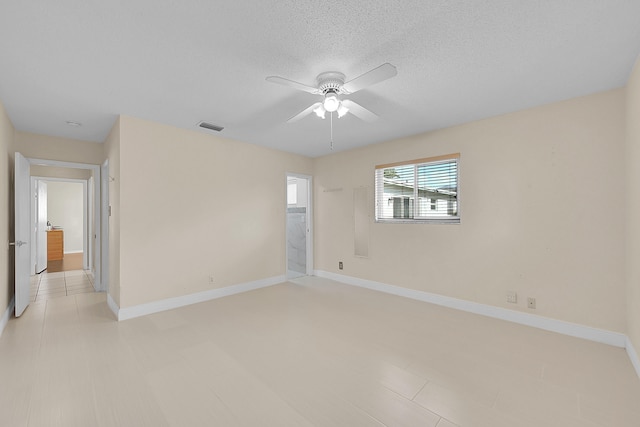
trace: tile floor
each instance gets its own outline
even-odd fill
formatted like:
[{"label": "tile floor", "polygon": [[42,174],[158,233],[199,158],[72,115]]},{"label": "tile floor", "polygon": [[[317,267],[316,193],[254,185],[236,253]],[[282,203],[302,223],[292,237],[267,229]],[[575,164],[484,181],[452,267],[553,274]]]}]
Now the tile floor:
[{"label": "tile floor", "polygon": [[31,276],[30,291],[30,301],[33,302],[72,295],[80,293],[95,292],[91,275],[83,270],[73,270],[71,271],[65,271],[50,273],[46,271],[40,274]]},{"label": "tile floor", "polygon": [[11,319],[0,339],[0,425],[12,426],[296,426],[550,427],[640,426],[640,382],[624,350],[616,348],[312,277],[306,277],[288,283],[117,323],[107,306],[105,293],[80,294],[33,302],[20,319]]}]

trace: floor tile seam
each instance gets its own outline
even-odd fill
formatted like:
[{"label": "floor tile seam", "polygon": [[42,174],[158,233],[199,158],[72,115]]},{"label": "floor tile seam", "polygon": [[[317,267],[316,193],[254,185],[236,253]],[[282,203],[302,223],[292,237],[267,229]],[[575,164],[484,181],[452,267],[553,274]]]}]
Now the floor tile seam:
[{"label": "floor tile seam", "polygon": [[[392,427],[394,426],[389,426],[371,414],[366,410],[362,408],[354,402],[348,399],[341,395],[333,393],[335,394],[333,395],[348,405],[352,407],[362,414],[376,422],[385,427]],[[421,404],[420,407],[422,407]],[[423,408],[426,409],[428,408]]]},{"label": "floor tile seam", "polygon": [[[42,315],[40,331],[38,346],[37,354],[37,358],[41,358],[40,357],[42,353],[43,343],[43,339],[45,331],[46,321],[45,321],[47,313],[48,305],[48,301],[44,300],[45,307]],[[29,409],[31,405],[31,401],[30,400],[28,407]],[[29,425],[28,421],[26,425]]]},{"label": "floor tile seam", "polygon": [[[584,421],[600,426],[601,424],[582,416],[579,409],[574,413],[569,413],[557,408],[549,408],[547,404],[544,411],[532,418],[528,412],[522,412],[521,410],[517,410],[518,414],[523,417],[527,417],[533,421],[537,420],[539,421],[552,422],[553,419],[558,417],[563,418],[572,419],[578,421]],[[515,415],[497,407],[497,399],[492,409],[503,416],[512,417]],[[503,394],[507,392],[501,390],[499,394]]]},{"label": "floor tile seam", "polygon": [[551,387],[554,391],[562,393],[571,394],[575,394],[576,414],[580,414],[580,409],[579,398],[582,393],[576,388],[572,388],[565,385],[550,381],[547,379],[542,379],[537,382],[547,387]]},{"label": "floor tile seam", "polygon": [[439,416],[441,417],[440,418],[437,423],[436,426],[437,427],[439,427],[441,422],[443,420],[451,424],[452,425],[457,426],[459,425],[455,423],[444,417]]},{"label": "floor tile seam", "polygon": [[[415,398],[421,393],[428,384],[433,383],[428,378],[425,383],[414,395],[411,400],[412,401],[419,405],[419,403],[417,402],[415,402]],[[420,405],[421,407],[423,406],[421,405]]]},{"label": "floor tile seam", "polygon": [[67,284],[66,286],[67,288],[80,287],[91,287],[92,284],[90,283],[74,283],[70,284]]},{"label": "floor tile seam", "polygon": [[[362,413],[368,417],[379,423],[381,426],[388,427],[394,427],[391,425],[385,424],[385,423],[367,410],[354,402],[344,400],[348,403]],[[436,416],[438,416],[439,417],[440,416],[436,414]],[[425,409],[426,411],[426,408],[422,408]]]},{"label": "floor tile seam", "polygon": [[492,409],[497,410],[497,404],[499,396],[504,392],[502,390],[498,390],[491,406]]},{"label": "floor tile seam", "polygon": [[488,404],[478,399],[471,394],[465,391],[460,391],[440,382],[431,380],[428,380],[419,392],[413,397],[412,402],[428,384],[433,384],[437,386],[441,387],[453,393],[460,395],[469,401],[473,402],[474,404],[488,409],[492,409],[496,410],[497,401],[501,391],[501,389],[491,393],[495,393],[491,400],[491,404]]},{"label": "floor tile seam", "polygon": [[52,295],[56,294],[65,293],[66,295],[66,289],[63,288],[63,289],[52,291],[42,291],[42,290],[37,292],[36,296],[41,296]]},{"label": "floor tile seam", "polygon": [[[207,382],[201,384],[205,386],[205,389],[214,395],[231,416],[241,424],[241,418],[239,418],[237,414],[221,395],[217,392],[213,386],[209,385],[205,383]],[[197,376],[198,372],[191,362],[186,359],[182,354],[180,358],[184,364],[186,364],[188,368],[193,374]],[[146,378],[149,374],[145,375],[145,383],[149,385],[148,380],[147,382]],[[290,407],[292,406],[285,399],[285,403]],[[280,394],[274,392],[277,396],[284,400],[280,395]],[[131,345],[127,342],[127,346],[131,349]],[[261,383],[265,384],[264,383],[261,379]],[[220,375],[214,375],[217,377]],[[268,388],[273,391],[270,387]],[[299,413],[298,411],[295,412]]]},{"label": "floor tile seam", "polygon": [[407,400],[407,401],[415,403],[413,400],[420,390],[422,390],[426,384],[429,380],[424,380],[425,384],[423,384],[418,392],[414,393],[414,395],[410,398],[391,388],[383,383],[379,380],[374,380],[377,384],[401,398]]},{"label": "floor tile seam", "polygon": [[[578,392],[579,408],[579,414],[582,419],[583,405],[581,403],[584,399],[589,397],[594,400],[601,400],[600,398],[594,395],[588,395],[584,393]],[[640,420],[640,407],[629,407],[626,405],[624,405],[623,412],[625,412],[634,415]],[[600,405],[600,406],[604,407],[606,412],[613,414],[619,412],[619,408],[608,410],[612,406],[608,403]]]},{"label": "floor tile seam", "polygon": [[[415,398],[424,388],[430,381],[425,379],[425,384],[423,384],[421,388],[411,397],[413,398],[408,398],[395,390],[390,388],[381,382],[377,381],[380,386],[387,390],[391,392],[400,398],[412,404],[417,406],[421,409],[438,417],[439,417],[438,422],[443,418],[441,415],[429,409],[424,407],[414,400]],[[387,425],[382,422],[383,421],[375,419],[384,425]],[[366,412],[365,408],[359,408],[361,409]]]}]

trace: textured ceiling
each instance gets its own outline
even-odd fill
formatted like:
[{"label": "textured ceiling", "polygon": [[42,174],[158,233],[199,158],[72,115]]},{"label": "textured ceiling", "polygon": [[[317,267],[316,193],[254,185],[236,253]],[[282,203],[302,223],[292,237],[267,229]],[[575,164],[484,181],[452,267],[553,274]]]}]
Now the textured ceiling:
[{"label": "textured ceiling", "polygon": [[[312,115],[289,125],[286,120],[321,98],[264,81],[273,74],[313,86],[318,73],[336,70],[345,74],[348,81],[388,61],[397,67],[399,75],[349,96],[381,117],[376,123],[366,123],[350,115],[334,121],[334,150],[343,150],[623,86],[640,51],[640,0],[579,0],[353,1],[99,0],[17,1],[0,0],[0,98],[17,130],[103,142],[118,114],[125,114],[193,130],[201,119],[224,127],[221,136],[310,156],[329,154],[329,122]],[[82,122],[82,127],[72,128],[65,121]]]}]

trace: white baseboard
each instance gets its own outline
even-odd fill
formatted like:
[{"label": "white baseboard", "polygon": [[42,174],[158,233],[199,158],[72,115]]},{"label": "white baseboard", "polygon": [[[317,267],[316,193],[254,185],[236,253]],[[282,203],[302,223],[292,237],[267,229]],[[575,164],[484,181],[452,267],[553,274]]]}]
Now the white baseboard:
[{"label": "white baseboard", "polygon": [[285,275],[282,275],[269,278],[233,285],[227,287],[209,290],[197,293],[166,299],[130,307],[118,308],[114,301],[109,302],[110,296],[108,298],[109,307],[116,315],[119,320],[124,320],[194,304],[249,291],[261,288],[272,286],[286,281]]},{"label": "white baseboard", "polygon": [[64,252],[65,256],[67,254],[74,254],[81,253],[85,252],[82,250],[78,250],[80,251],[66,251]]},{"label": "white baseboard", "polygon": [[1,336],[8,322],[11,317],[14,310],[15,302],[15,297],[13,297],[10,302],[7,308],[0,319],[0,336]]},{"label": "white baseboard", "polygon": [[640,359],[630,339],[627,336],[625,349],[631,362],[634,367],[639,378],[640,376]]},{"label": "white baseboard", "polygon": [[450,297],[396,286],[320,270],[316,270],[314,274],[319,277],[326,278],[343,283],[434,304],[503,320],[575,337],[623,348],[627,348],[629,341],[625,334],[600,329],[532,314]]}]

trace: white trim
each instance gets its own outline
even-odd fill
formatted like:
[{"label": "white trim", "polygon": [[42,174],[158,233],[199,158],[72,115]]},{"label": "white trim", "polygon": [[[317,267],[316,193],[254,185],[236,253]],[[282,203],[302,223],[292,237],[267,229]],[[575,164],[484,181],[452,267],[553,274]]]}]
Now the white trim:
[{"label": "white trim", "polygon": [[[64,251],[64,254],[72,254],[83,253],[86,251],[81,250],[79,251]],[[85,269],[86,271],[86,268]]]},{"label": "white trim", "polygon": [[99,235],[103,236],[101,243],[101,257],[98,261],[101,267],[99,271],[101,275],[100,282],[102,291],[107,291],[109,288],[109,227],[109,214],[110,210],[109,205],[109,181],[108,166],[109,162],[107,158],[100,167],[101,173],[100,179],[96,178],[96,182],[98,182],[101,189],[100,199],[99,203],[101,212],[99,223],[97,217],[94,227],[94,235]]},{"label": "white trim", "polygon": [[401,287],[320,270],[316,270],[314,275],[343,283],[434,304],[498,319],[533,327],[570,336],[606,344],[621,348],[625,348],[630,342],[625,334],[600,329],[564,321],[479,303]]},{"label": "white trim", "polygon": [[14,310],[15,304],[15,297],[13,297],[10,302],[2,317],[1,319],[0,317],[0,336],[1,336]]},{"label": "white trim", "polygon": [[637,352],[636,351],[630,338],[627,335],[626,339],[626,343],[625,348],[629,358],[638,376],[639,378],[640,376],[640,359]]},{"label": "white trim", "polygon": [[114,307],[109,303],[110,308],[116,313],[118,320],[125,320],[167,310],[207,301],[274,285],[286,282],[285,275],[268,278],[229,286],[224,288],[214,289],[196,293],[152,302],[135,306],[116,309],[117,305],[113,302]]},{"label": "white trim", "polygon": [[107,304],[108,306],[115,315],[118,320],[119,313],[120,309],[118,305],[117,305],[115,301],[110,294],[107,294]]}]

